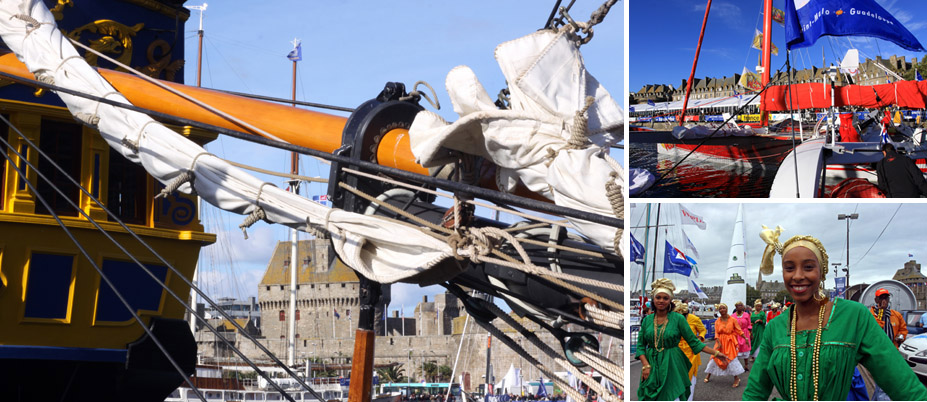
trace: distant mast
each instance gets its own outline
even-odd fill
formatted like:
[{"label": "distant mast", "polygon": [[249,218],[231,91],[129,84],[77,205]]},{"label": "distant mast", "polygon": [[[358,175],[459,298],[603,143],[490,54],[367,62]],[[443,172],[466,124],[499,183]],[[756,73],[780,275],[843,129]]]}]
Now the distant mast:
[{"label": "distant mast", "polygon": [[727,305],[729,312],[733,311],[734,304],[739,301],[743,302],[745,305],[749,304],[746,299],[746,270],[745,263],[746,259],[745,244],[745,235],[743,221],[743,206],[741,203],[738,208],[737,216],[735,221],[727,267],[721,298],[721,302]]}]

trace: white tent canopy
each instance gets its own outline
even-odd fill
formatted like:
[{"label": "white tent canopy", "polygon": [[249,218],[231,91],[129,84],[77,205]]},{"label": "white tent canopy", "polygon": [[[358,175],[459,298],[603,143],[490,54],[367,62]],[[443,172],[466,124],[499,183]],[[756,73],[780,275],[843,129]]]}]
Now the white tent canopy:
[{"label": "white tent canopy", "polygon": [[[749,103],[749,105],[759,105],[760,101],[759,97],[754,98],[754,94],[742,94],[737,96],[725,97],[716,97],[712,98],[695,100],[690,98],[689,102],[687,106],[687,110],[696,109],[703,109],[723,107],[739,107]],[[646,103],[633,105],[633,112],[659,113],[664,112],[681,110],[683,101],[679,101],[661,102],[657,102],[652,106]]]}]

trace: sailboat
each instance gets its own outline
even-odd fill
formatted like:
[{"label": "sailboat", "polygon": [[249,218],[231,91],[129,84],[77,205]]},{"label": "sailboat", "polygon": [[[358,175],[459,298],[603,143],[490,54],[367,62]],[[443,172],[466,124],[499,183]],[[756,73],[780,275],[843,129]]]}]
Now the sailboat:
[{"label": "sailboat", "polygon": [[[672,145],[657,144],[659,158],[656,166],[645,165],[667,182],[672,197],[682,194],[706,196],[830,197],[881,197],[871,165],[881,159],[879,131],[896,129],[905,134],[889,139],[911,159],[924,159],[925,152],[919,133],[905,126],[883,127],[880,116],[867,116],[868,121],[855,126],[848,122],[839,125],[842,135],[838,141],[836,108],[861,108],[881,109],[889,106],[905,108],[923,108],[925,96],[919,82],[904,81],[870,86],[849,85],[835,86],[840,74],[834,66],[823,74],[826,83],[789,84],[792,73],[781,73],[778,80],[770,80],[769,54],[771,37],[772,0],[764,1],[764,41],[762,57],[762,91],[758,95],[764,128],[754,136],[747,135],[757,130],[744,128],[735,130],[734,137],[720,137],[726,129],[695,127],[691,136],[682,126],[674,131],[675,139],[667,133],[632,132],[630,142],[666,141]],[[789,48],[807,46],[823,35],[855,35],[872,36],[891,41],[909,50],[923,50],[917,39],[887,12],[873,2],[835,1],[786,2],[786,40]],[[810,109],[828,110],[826,130],[822,130],[823,116],[811,132],[775,131],[766,118],[770,112],[789,112]],[[824,19],[843,18],[841,24],[824,23],[814,17],[812,10],[827,9]],[[851,24],[845,20],[860,18],[860,9],[867,15],[879,15],[882,20],[860,20]],[[851,139],[850,131],[859,133],[859,137]],[[718,181],[708,173],[724,179]]]},{"label": "sailboat", "polygon": [[738,302],[749,304],[746,298],[746,257],[745,236],[743,220],[743,206],[741,203],[738,207],[737,214],[733,228],[733,232],[728,260],[728,264],[725,275],[726,280],[723,284],[721,302],[732,308]]},{"label": "sailboat", "polygon": [[[496,55],[510,83],[510,106],[496,107],[469,69],[452,69],[447,87],[461,119],[451,124],[423,110],[420,91],[393,82],[344,118],[151,79],[128,64],[107,55],[104,48],[122,32],[95,25],[93,32],[111,33],[94,48],[57,30],[57,17],[68,10],[64,3],[49,11],[41,1],[0,3],[0,35],[13,53],[0,57],[0,74],[6,79],[55,93],[93,141],[82,162],[84,221],[70,223],[84,230],[114,206],[96,202],[99,173],[120,171],[98,154],[122,155],[130,165],[143,167],[152,186],[140,199],[159,193],[161,214],[172,212],[171,206],[193,206],[193,194],[220,208],[246,216],[241,230],[262,219],[327,238],[338,258],[361,276],[359,322],[355,336],[350,401],[365,402],[371,399],[376,307],[384,305],[384,286],[398,281],[441,285],[461,299],[474,320],[537,367],[576,400],[584,397],[492,323],[498,319],[519,330],[530,343],[538,339],[494,304],[472,295],[474,290],[505,300],[514,312],[534,322],[561,342],[559,351],[541,343],[536,346],[570,373],[588,365],[621,386],[624,376],[620,363],[603,359],[595,332],[623,337],[621,230],[623,226],[622,168],[602,150],[623,132],[623,114],[609,94],[585,68],[579,49],[616,1],[607,1],[588,22],[577,22],[564,7],[547,20],[545,29],[500,45]],[[210,304],[215,304],[189,281],[196,253],[185,250],[213,240],[188,224],[163,223],[171,232],[121,225],[110,230],[172,240],[165,244],[184,256],[166,258],[149,249],[123,250],[139,269],[93,265],[99,257],[85,255],[93,269],[43,271],[38,267],[69,266],[53,253],[26,261],[15,252],[32,248],[25,243],[3,249],[4,295],[5,324],[0,345],[15,356],[10,362],[40,370],[2,378],[4,389],[45,388],[52,398],[160,400],[183,381],[201,401],[207,399],[189,379],[196,348],[191,351],[189,327],[181,321],[187,291],[192,287]],[[328,208],[261,180],[210,153],[189,138],[199,132],[220,133],[332,161],[328,194],[336,208]],[[30,187],[33,180],[25,166],[39,147],[18,140],[21,128],[54,127],[11,115],[8,155],[23,184],[8,205],[19,206],[47,195]],[[505,211],[528,216],[534,223],[506,224],[478,216],[471,205],[487,205],[478,199],[523,209]],[[146,282],[146,274],[167,291],[154,287],[155,303],[123,300],[122,294],[149,296],[133,285]],[[36,303],[28,273],[38,284],[55,283],[55,288],[45,293],[57,309]],[[81,384],[97,384],[96,377],[119,378],[116,391],[101,396]],[[316,400],[325,398],[264,348],[270,358]],[[74,369],[61,376],[40,362],[68,356]],[[181,14],[175,2],[140,2],[149,12]],[[614,391],[577,374],[603,401],[619,400]],[[245,356],[238,355],[290,402],[304,396],[283,390]],[[435,206],[436,189],[453,192],[451,208]],[[84,58],[109,62],[132,74],[93,68]],[[130,287],[111,286],[112,297],[100,283],[122,275]],[[527,215],[526,209],[566,218],[570,224]],[[185,126],[181,135],[150,116]],[[169,320],[145,319],[137,314],[162,315]],[[100,319],[92,325],[83,320],[92,312]],[[190,210],[168,216],[190,219]],[[61,331],[47,331],[45,324],[60,325]],[[7,270],[8,254],[16,264]],[[25,85],[9,86],[23,93]],[[174,269],[181,262],[187,271]]]}]

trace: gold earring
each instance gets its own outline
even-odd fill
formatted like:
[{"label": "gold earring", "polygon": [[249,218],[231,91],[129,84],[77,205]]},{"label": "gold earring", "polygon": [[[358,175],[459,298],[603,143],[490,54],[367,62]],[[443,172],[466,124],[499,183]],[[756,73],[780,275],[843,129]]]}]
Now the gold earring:
[{"label": "gold earring", "polygon": [[822,280],[819,286],[819,288],[817,292],[816,297],[814,297],[815,300],[820,302],[821,301],[826,300],[826,295],[824,291],[825,284],[824,280]]}]

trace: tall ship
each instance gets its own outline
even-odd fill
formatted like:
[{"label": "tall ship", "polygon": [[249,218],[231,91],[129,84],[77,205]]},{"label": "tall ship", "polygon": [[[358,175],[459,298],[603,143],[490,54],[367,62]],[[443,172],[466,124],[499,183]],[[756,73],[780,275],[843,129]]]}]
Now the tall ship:
[{"label": "tall ship", "polygon": [[[97,129],[77,123],[57,94],[4,80],[0,92],[4,160],[0,167],[0,330],[0,385],[7,400],[110,400],[145,400],[144,395],[169,393],[181,378],[151,340],[154,333],[182,369],[191,371],[195,363],[195,344],[184,318],[185,309],[167,293],[186,295],[191,289],[180,277],[192,278],[200,248],[215,242],[215,234],[204,233],[194,196],[178,193],[156,198],[163,186],[142,168],[108,146]],[[173,1],[61,2],[51,9],[54,19],[66,36],[85,43],[131,65],[143,67],[152,77],[180,83],[183,60],[183,29],[190,12]],[[216,134],[179,124],[173,127],[201,145],[216,138]],[[91,65],[115,68],[103,60],[88,58]],[[138,265],[146,266],[154,278]]]},{"label": "tall ship", "polygon": [[[196,347],[185,313],[218,335],[219,330],[198,316],[188,300],[192,290],[272,362],[273,370],[257,364],[233,345],[228,349],[257,374],[277,400],[329,399],[309,376],[297,374],[293,346],[301,249],[290,247],[289,285],[277,285],[290,296],[280,317],[288,320],[287,356],[277,357],[192,282],[200,249],[216,241],[216,236],[203,231],[198,205],[203,202],[242,216],[243,236],[258,221],[287,226],[296,245],[299,231],[326,240],[332,266],[358,276],[349,402],[371,401],[376,339],[393,283],[438,284],[460,300],[474,322],[537,368],[562,391],[577,401],[594,393],[600,401],[619,401],[623,386],[623,365],[600,339],[623,339],[623,169],[609,152],[624,132],[624,114],[610,94],[587,70],[580,50],[617,1],[604,1],[585,22],[557,3],[538,32],[499,44],[494,53],[510,87],[494,103],[469,67],[451,69],[446,86],[460,119],[450,123],[428,109],[419,86],[387,81],[345,117],[293,107],[286,99],[262,99],[183,84],[183,38],[189,14],[182,1],[120,0],[88,2],[62,0],[55,2],[0,2],[0,35],[9,52],[0,56],[0,117],[7,129],[0,134],[7,161],[2,170],[0,257],[0,369],[4,400],[117,400],[164,401],[183,385],[185,400],[214,400],[196,373]],[[294,153],[287,189],[256,178],[251,167],[208,153],[202,145],[223,135]],[[327,206],[301,196],[297,153],[329,161]],[[492,300],[503,300],[512,313],[557,339],[558,347],[546,345]],[[505,223],[488,216],[483,207],[519,216],[517,223]],[[576,386],[547,366],[555,364],[585,386]],[[530,355],[520,342],[536,344]],[[500,331],[503,322],[516,332]]]}]

